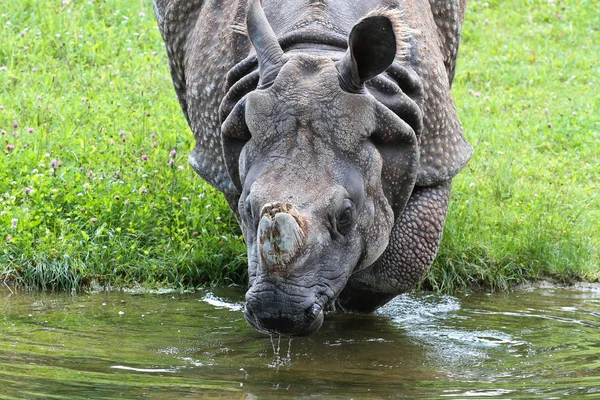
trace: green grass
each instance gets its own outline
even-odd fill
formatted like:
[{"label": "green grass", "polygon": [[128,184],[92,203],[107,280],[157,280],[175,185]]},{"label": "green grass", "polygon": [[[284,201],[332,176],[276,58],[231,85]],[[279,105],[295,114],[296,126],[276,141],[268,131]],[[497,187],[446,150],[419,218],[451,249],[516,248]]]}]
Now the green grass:
[{"label": "green grass", "polygon": [[600,280],[600,33],[600,16],[594,1],[470,1],[453,92],[467,138],[476,150],[467,168],[454,180],[454,189],[441,250],[426,282],[429,287],[450,291],[473,285],[502,290],[527,278],[551,278],[564,282],[580,279],[594,281]]},{"label": "green grass", "polygon": [[[18,2],[0,2],[0,66],[7,66],[0,74],[0,129],[5,130],[0,159],[0,273],[28,286],[67,289],[95,281],[110,285],[191,286],[207,282],[223,283],[244,281],[245,249],[233,216],[220,196],[193,173],[186,160],[193,140],[174,95],[163,47],[150,3],[118,1],[94,2],[73,1],[63,6],[60,1],[50,2],[26,0]],[[15,146],[13,151],[5,150],[6,144]]]},{"label": "green grass", "polygon": [[[245,247],[234,219],[221,196],[193,173],[185,160],[194,142],[176,100],[168,71],[166,56],[149,1],[132,2],[108,0],[102,2],[21,0],[17,2],[0,1],[0,68],[0,130],[4,130],[0,151],[0,280],[11,280],[30,287],[67,290],[91,284],[187,287],[208,283],[245,282]],[[498,290],[530,278],[550,277],[564,281],[600,279],[600,129],[599,116],[600,16],[593,1],[470,1],[453,92],[467,137],[476,150],[473,159],[455,181],[453,195],[441,251],[424,285],[438,290],[453,291],[475,285]]]}]

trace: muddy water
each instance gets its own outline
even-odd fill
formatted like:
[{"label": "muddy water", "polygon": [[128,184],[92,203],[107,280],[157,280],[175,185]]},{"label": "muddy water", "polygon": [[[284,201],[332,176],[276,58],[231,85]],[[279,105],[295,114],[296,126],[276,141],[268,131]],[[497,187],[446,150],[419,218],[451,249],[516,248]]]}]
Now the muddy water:
[{"label": "muddy water", "polygon": [[289,398],[307,399],[422,398],[554,398],[579,397],[600,398],[600,290],[591,288],[570,289],[538,288],[506,294],[480,294],[460,297],[420,294],[403,295],[376,314],[368,316],[328,315],[322,329],[311,338],[281,339],[256,334],[243,320],[243,292],[235,289],[190,293],[139,294],[114,292],[72,296],[0,291],[0,398],[33,398],[56,399],[93,398],[113,399],[142,398],[170,399],[181,398],[264,399]]}]

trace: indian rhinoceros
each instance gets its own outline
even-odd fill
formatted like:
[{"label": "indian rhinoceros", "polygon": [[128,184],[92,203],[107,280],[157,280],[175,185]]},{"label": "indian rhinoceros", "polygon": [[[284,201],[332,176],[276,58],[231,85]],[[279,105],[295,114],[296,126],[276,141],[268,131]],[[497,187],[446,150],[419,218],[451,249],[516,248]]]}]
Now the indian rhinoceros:
[{"label": "indian rhinoceros", "polygon": [[326,310],[336,309],[351,312],[370,312],[419,283],[435,258],[442,234],[453,177],[465,166],[473,150],[465,140],[450,91],[455,68],[466,0],[154,0],[154,10],[166,47],[176,94],[197,143],[188,160],[202,178],[223,193],[237,218],[248,246],[249,286],[246,296],[245,318],[258,332],[305,336],[319,330]]}]

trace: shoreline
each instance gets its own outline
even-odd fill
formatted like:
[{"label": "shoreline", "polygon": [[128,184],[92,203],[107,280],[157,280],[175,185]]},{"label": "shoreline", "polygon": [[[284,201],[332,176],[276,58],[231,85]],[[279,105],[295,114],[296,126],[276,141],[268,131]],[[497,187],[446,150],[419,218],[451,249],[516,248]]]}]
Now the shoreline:
[{"label": "shoreline", "polygon": [[[192,293],[205,290],[235,287],[245,290],[245,286],[236,284],[224,285],[213,285],[199,286],[191,288],[178,288],[171,286],[145,287],[139,284],[131,286],[103,285],[93,282],[89,285],[78,290],[44,289],[29,287],[17,283],[18,279],[0,280],[0,294],[4,291],[15,292],[58,293],[77,293],[96,294],[104,292],[124,292],[132,294],[158,294],[181,293]],[[571,282],[559,282],[549,277],[543,277],[543,278],[532,280],[514,285],[505,290],[494,290],[489,287],[479,286],[474,286],[461,290],[456,290],[451,292],[428,289],[415,288],[410,291],[420,291],[458,296],[462,294],[471,293],[504,293],[509,294],[514,292],[544,289],[558,289],[600,292],[600,281],[585,281],[576,278]]]}]

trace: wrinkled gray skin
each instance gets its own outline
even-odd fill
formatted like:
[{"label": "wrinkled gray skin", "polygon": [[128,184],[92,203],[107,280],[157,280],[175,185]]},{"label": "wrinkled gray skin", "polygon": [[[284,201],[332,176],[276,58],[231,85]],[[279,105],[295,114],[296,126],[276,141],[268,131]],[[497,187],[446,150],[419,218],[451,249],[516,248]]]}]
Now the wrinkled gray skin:
[{"label": "wrinkled gray skin", "polygon": [[[450,92],[453,78],[466,0],[264,0],[262,6],[259,0],[154,0],[155,12],[168,54],[175,90],[197,143],[188,160],[197,172],[224,195],[238,218],[248,247],[249,285],[245,315],[250,325],[261,332],[294,335],[310,335],[321,326],[324,310],[336,308],[354,312],[370,312],[420,282],[435,257],[444,225],[452,178],[463,168],[473,151],[464,139]],[[407,45],[405,54],[396,54],[404,39]],[[388,12],[367,14],[382,5]]]}]

